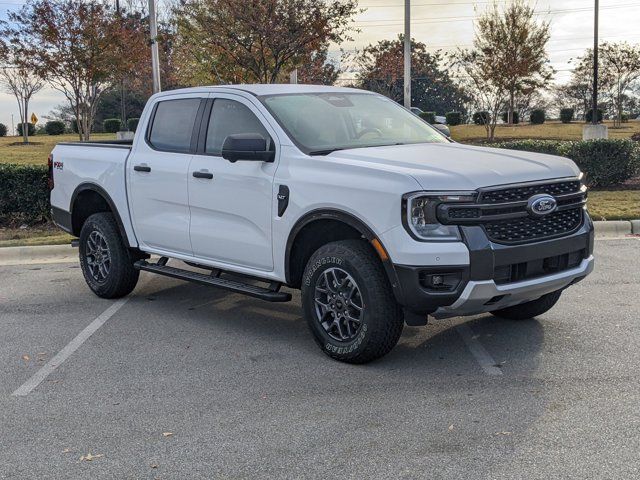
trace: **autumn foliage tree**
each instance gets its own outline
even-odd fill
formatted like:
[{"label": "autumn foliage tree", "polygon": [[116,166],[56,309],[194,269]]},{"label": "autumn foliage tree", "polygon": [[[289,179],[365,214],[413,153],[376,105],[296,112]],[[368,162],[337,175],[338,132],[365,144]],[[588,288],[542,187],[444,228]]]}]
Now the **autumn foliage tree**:
[{"label": "autumn foliage tree", "polygon": [[[465,111],[464,107],[467,97],[441,65],[442,60],[440,54],[428,52],[426,44],[411,40],[412,94],[411,104],[427,111],[435,111],[442,114],[451,111]],[[362,88],[380,93],[398,102],[402,101],[404,93],[403,87],[404,77],[404,36],[400,35],[395,40],[383,40],[368,46],[353,55],[353,60],[359,71],[357,78],[357,84]]]},{"label": "autumn foliage tree", "polygon": [[178,78],[185,84],[226,83],[274,83],[287,80],[291,71],[318,60],[318,52],[325,52],[330,42],[338,44],[349,38],[353,16],[357,11],[357,0],[254,0],[249,4],[244,0],[185,0],[175,11],[176,35],[175,54]]},{"label": "autumn foliage tree", "polygon": [[147,46],[139,23],[134,17],[124,18],[117,16],[112,8],[103,3],[80,0],[30,0],[19,11],[8,13],[9,21],[2,26],[3,40],[15,48],[22,65],[32,71],[65,96],[75,116],[81,140],[88,140],[99,99],[103,92],[126,73],[132,71],[146,54]]},{"label": "autumn foliage tree", "polygon": [[507,93],[508,123],[513,124],[513,113],[517,96],[530,93],[548,84],[554,73],[549,63],[546,47],[550,37],[550,22],[538,22],[534,17],[534,10],[526,0],[515,0],[502,9],[496,0],[486,12],[479,17],[476,23],[476,33],[474,41],[474,48],[480,56],[488,60],[491,70],[492,82],[501,86]]}]

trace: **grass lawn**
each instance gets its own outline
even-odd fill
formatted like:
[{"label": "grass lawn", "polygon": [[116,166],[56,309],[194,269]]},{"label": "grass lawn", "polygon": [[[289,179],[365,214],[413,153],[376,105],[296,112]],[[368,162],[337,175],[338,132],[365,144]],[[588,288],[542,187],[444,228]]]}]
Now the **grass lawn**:
[{"label": "grass lawn", "polygon": [[[48,156],[51,151],[58,142],[79,141],[78,135],[74,134],[66,134],[57,136],[43,135],[36,135],[29,138],[31,144],[27,145],[11,145],[12,143],[21,142],[23,137],[0,137],[0,163],[33,164],[46,164]],[[115,140],[115,134],[92,134],[91,140]]]},{"label": "grass lawn", "polygon": [[[564,124],[558,121],[549,121],[544,124],[540,125],[521,124],[512,126],[500,125],[496,126],[496,139],[501,140],[526,139],[582,140],[582,131],[585,124],[581,122],[576,122],[568,124]],[[484,126],[472,125],[462,125],[450,127],[453,139],[462,143],[470,141],[483,141],[486,137],[486,132]],[[640,122],[635,121],[623,124],[620,129],[614,129],[612,122],[605,122],[609,128],[609,138],[615,139],[624,138],[629,138],[635,133],[640,132]]]},{"label": "grass lawn", "polygon": [[44,225],[23,229],[15,228],[0,228],[0,247],[45,245],[50,245],[69,244],[74,237],[71,236],[52,224],[50,225]]},{"label": "grass lawn", "polygon": [[640,219],[640,190],[621,190],[617,191],[590,191],[588,195],[588,210],[593,220],[631,220]]}]

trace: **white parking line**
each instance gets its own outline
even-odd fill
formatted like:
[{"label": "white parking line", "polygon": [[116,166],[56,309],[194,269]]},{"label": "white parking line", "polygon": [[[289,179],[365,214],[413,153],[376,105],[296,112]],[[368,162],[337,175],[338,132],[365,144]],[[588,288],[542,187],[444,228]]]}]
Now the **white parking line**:
[{"label": "white parking line", "polygon": [[126,297],[116,301],[86,327],[48,362],[21,386],[12,393],[12,396],[26,396],[32,391],[74,353],[84,342],[113,316],[118,310],[124,306],[130,297]]},{"label": "white parking line", "polygon": [[502,370],[497,366],[495,361],[483,346],[477,339],[472,329],[467,324],[459,324],[456,328],[462,339],[485,373],[496,376],[503,375]]}]

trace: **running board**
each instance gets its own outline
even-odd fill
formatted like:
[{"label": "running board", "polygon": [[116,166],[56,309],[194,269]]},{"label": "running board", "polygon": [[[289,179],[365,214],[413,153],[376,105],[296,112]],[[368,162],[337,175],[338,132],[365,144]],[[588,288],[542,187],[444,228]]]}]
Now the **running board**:
[{"label": "running board", "polygon": [[210,275],[172,267],[166,265],[166,257],[162,257],[157,264],[149,263],[144,260],[139,260],[133,265],[136,269],[150,272],[170,277],[192,282],[215,287],[250,296],[271,302],[286,302],[291,300],[291,294],[279,291],[281,284],[277,282],[272,282],[270,288],[266,288],[244,283],[221,278],[219,270],[213,270]]}]

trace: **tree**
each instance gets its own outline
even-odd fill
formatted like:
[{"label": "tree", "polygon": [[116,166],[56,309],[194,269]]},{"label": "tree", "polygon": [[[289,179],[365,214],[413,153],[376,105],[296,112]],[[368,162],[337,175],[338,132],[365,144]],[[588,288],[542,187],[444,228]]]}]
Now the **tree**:
[{"label": "tree", "polygon": [[472,98],[472,102],[477,111],[484,111],[488,113],[488,117],[484,124],[488,141],[493,141],[495,137],[495,131],[499,115],[507,102],[508,93],[504,84],[500,79],[495,77],[492,68],[493,57],[479,50],[459,50],[452,57],[452,67],[457,69],[459,73],[458,77],[465,89]]},{"label": "tree", "polygon": [[[630,45],[626,43],[604,43],[599,46],[599,96],[603,103],[601,107],[609,113],[615,116],[615,124],[619,127],[626,105],[633,105],[633,93],[635,88],[640,88],[640,47]],[[576,59],[570,82],[563,92],[579,98],[584,107],[585,116],[592,109],[593,81],[593,49],[587,49],[584,55]]]},{"label": "tree", "polygon": [[99,98],[103,92],[126,72],[131,71],[140,60],[140,54],[148,49],[144,41],[144,32],[140,31],[136,22],[117,17],[112,9],[104,3],[79,0],[30,0],[18,12],[8,12],[9,22],[4,24],[2,30],[4,41],[16,47],[22,65],[31,69],[42,79],[64,94],[74,113],[81,140],[88,141]]},{"label": "tree", "polygon": [[625,101],[628,100],[627,94],[640,78],[640,46],[632,46],[625,42],[621,43],[605,43],[599,46],[599,53],[602,63],[601,69],[604,77],[608,79],[610,86],[610,91],[611,99],[616,111],[616,120],[615,125],[620,126],[623,117]]},{"label": "tree", "polygon": [[43,88],[44,83],[40,77],[36,76],[33,72],[23,65],[16,61],[14,56],[13,60],[9,65],[5,65],[0,71],[0,83],[6,92],[16,97],[19,108],[20,121],[22,125],[23,143],[28,145],[29,141],[29,129],[24,127],[29,121],[29,103],[32,97]]},{"label": "tree", "polygon": [[558,103],[562,106],[573,108],[577,116],[581,118],[586,118],[586,114],[592,107],[592,75],[587,75],[586,77],[582,74],[577,74],[575,69],[568,84],[557,86],[555,94]]},{"label": "tree", "polygon": [[333,85],[339,77],[339,71],[337,67],[327,59],[327,49],[323,49],[312,53],[309,58],[298,70],[298,83],[307,84]]},{"label": "tree", "polygon": [[526,94],[546,85],[553,76],[554,70],[548,65],[549,61],[546,51],[546,46],[550,37],[550,22],[538,23],[534,18],[534,9],[528,5],[527,0],[514,0],[502,12],[497,1],[490,6],[486,13],[480,16],[476,23],[476,33],[473,47],[480,52],[482,56],[491,59],[492,82],[501,85],[508,95],[508,123],[512,125],[512,120],[516,97],[521,94]]},{"label": "tree", "polygon": [[[465,105],[468,97],[453,81],[449,74],[442,67],[442,58],[439,52],[431,53],[427,51],[427,47],[424,43],[411,40],[412,94],[411,104],[425,111],[433,111],[443,114],[452,111],[466,112]],[[400,34],[396,40],[383,40],[368,46],[353,55],[355,65],[359,71],[357,78],[357,85],[362,88],[380,93],[398,102],[402,102],[403,94],[404,72],[403,68],[404,56],[404,36]]]},{"label": "tree", "polygon": [[357,11],[357,0],[254,0],[249,7],[246,0],[185,0],[176,10],[176,63],[178,79],[186,84],[255,82],[270,83],[286,80],[291,71],[302,66],[320,52],[326,51],[329,43],[339,44],[350,37],[352,18]]}]

